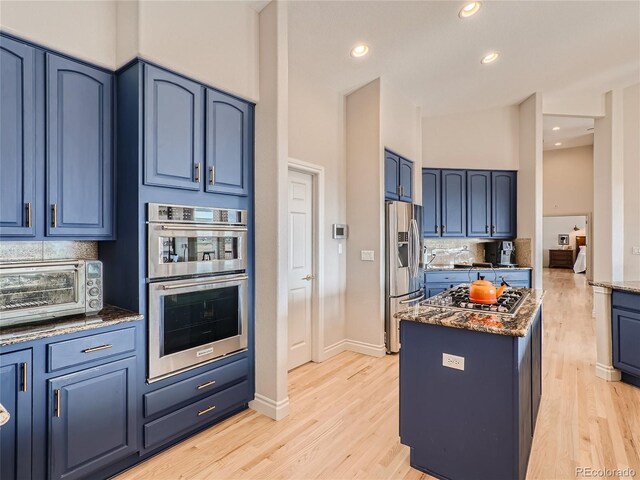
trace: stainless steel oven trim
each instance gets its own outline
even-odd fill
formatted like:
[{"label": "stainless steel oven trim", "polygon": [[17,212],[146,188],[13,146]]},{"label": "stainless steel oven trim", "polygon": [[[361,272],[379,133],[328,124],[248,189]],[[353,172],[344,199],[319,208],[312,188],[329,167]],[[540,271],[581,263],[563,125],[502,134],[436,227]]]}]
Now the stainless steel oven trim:
[{"label": "stainless steel oven trim", "polygon": [[[148,223],[148,279],[191,275],[208,274],[246,270],[247,266],[247,227],[232,228],[208,225],[189,226],[185,227],[173,224],[158,224]],[[232,236],[238,238],[239,259],[168,263],[161,263],[161,242],[162,232],[171,231],[181,236],[210,236],[217,237]]]},{"label": "stainless steel oven trim", "polygon": [[[163,281],[149,284],[149,343],[148,347],[149,355],[149,373],[148,382],[151,383],[176,373],[247,348],[248,336],[248,275],[231,275],[209,278]],[[240,335],[215,342],[210,343],[165,356],[160,355],[160,346],[162,341],[161,318],[161,296],[199,291],[222,287],[239,286]],[[209,353],[197,355],[202,352],[210,348],[214,349]]]},{"label": "stainless steel oven trim", "polygon": [[26,308],[20,311],[16,311],[0,312],[0,326],[7,327],[21,323],[25,323],[26,318],[30,322],[45,319],[51,319],[76,314],[85,313],[86,305],[85,262],[80,260],[69,261],[34,263],[30,262],[20,263],[9,263],[0,265],[0,275],[10,274],[19,272],[26,273],[52,272],[59,271],[75,271],[75,301],[71,303]]},{"label": "stainless steel oven trim", "polygon": [[160,218],[158,215],[158,208],[162,206],[180,208],[199,208],[214,211],[231,211],[240,213],[241,222],[213,222],[206,224],[213,226],[231,226],[233,225],[246,226],[247,222],[247,210],[242,209],[222,208],[192,206],[163,203],[150,203],[147,205],[148,211],[148,221],[152,223],[167,223],[188,224],[201,223],[203,222],[192,221],[181,219],[172,220]]}]

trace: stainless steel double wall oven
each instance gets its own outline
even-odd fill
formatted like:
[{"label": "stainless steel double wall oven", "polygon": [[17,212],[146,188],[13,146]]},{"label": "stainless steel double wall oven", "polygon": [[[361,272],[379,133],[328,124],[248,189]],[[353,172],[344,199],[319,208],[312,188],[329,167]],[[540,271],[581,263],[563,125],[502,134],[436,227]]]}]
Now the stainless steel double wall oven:
[{"label": "stainless steel double wall oven", "polygon": [[149,377],[152,381],[234,352],[247,349],[248,309],[247,240],[247,212],[242,210],[158,204],[150,203],[148,207]]}]

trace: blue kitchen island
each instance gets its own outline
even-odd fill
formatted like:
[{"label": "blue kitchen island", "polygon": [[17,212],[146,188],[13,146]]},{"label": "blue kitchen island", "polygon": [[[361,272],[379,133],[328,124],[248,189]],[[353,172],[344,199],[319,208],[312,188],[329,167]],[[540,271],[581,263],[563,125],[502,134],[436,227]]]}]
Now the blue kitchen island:
[{"label": "blue kitchen island", "polygon": [[410,461],[412,467],[441,479],[452,480],[525,480],[526,473],[542,391],[541,387],[542,291],[529,289],[529,294],[513,317],[485,312],[468,312],[435,306],[419,306],[395,314],[401,319],[400,382],[400,441],[411,448]]}]

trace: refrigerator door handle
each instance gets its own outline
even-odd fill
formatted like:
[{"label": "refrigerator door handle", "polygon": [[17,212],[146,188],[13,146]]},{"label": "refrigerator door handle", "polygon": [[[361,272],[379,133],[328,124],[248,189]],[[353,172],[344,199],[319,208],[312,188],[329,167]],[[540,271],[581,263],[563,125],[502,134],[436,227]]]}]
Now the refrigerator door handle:
[{"label": "refrigerator door handle", "polygon": [[420,252],[419,234],[416,220],[412,219],[410,223],[410,245],[411,243],[410,251],[414,254],[410,257],[411,267],[410,274],[412,277],[416,277],[418,273],[419,269],[419,250]]}]

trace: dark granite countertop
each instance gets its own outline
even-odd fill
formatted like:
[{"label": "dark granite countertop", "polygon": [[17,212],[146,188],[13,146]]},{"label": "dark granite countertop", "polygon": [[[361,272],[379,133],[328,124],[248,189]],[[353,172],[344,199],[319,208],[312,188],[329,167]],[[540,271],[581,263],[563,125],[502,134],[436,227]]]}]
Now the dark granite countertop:
[{"label": "dark granite countertop", "polygon": [[591,285],[608,288],[615,290],[619,290],[634,293],[640,293],[640,281],[617,281],[607,282],[593,281],[588,283]]},{"label": "dark granite countertop", "polygon": [[48,337],[63,335],[85,330],[93,329],[144,319],[143,315],[116,307],[107,304],[98,314],[87,316],[83,314],[48,320],[28,325],[17,325],[4,328],[0,328],[0,346],[6,346]]},{"label": "dark granite countertop", "polygon": [[[491,267],[476,267],[462,268],[458,268],[451,266],[436,266],[432,267],[424,267],[424,272],[433,271],[455,271],[466,272],[471,268],[474,270],[491,270]],[[492,269],[500,271],[505,270],[507,271],[512,270],[532,270],[532,267],[495,267]]]},{"label": "dark granite countertop", "polygon": [[463,329],[509,336],[521,337],[526,336],[530,326],[542,305],[544,294],[544,290],[528,289],[530,293],[518,310],[517,314],[512,317],[504,315],[473,312],[467,312],[429,305],[418,305],[396,313],[395,317],[401,320],[438,325],[454,328]]}]

